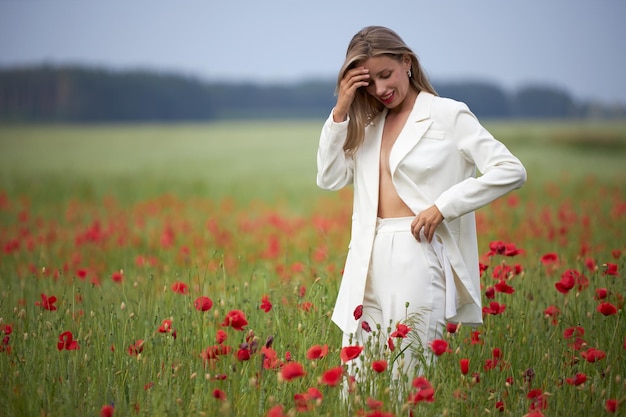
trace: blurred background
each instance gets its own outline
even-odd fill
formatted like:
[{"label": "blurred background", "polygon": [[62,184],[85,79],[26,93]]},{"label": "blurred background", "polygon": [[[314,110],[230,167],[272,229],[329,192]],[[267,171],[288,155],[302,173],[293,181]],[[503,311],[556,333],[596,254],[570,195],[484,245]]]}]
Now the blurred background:
[{"label": "blurred background", "polygon": [[334,103],[335,80],[351,36],[366,25],[383,25],[392,28],[416,51],[440,95],[466,101],[479,117],[497,119],[622,119],[626,117],[626,83],[622,75],[626,66],[625,29],[626,3],[622,0],[529,0],[522,2],[483,0],[474,2],[428,1],[345,1],[323,0],[296,2],[286,0],[219,2],[185,0],[176,2],[136,0],[131,1],[81,2],[73,0],[1,0],[0,5],[0,122],[27,122],[211,121],[231,119],[325,118]]}]

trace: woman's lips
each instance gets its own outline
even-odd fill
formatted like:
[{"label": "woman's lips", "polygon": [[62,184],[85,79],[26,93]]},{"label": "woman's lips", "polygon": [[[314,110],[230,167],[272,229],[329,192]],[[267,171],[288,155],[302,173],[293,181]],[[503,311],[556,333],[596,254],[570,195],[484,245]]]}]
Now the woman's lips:
[{"label": "woman's lips", "polygon": [[395,93],[392,93],[388,95],[380,98],[381,102],[386,105],[392,102],[395,96]]}]

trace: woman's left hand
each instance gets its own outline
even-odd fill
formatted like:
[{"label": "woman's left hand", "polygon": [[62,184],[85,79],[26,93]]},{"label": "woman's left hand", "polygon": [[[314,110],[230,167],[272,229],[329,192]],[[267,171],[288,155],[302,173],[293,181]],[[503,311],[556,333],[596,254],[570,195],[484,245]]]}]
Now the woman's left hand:
[{"label": "woman's left hand", "polygon": [[411,225],[411,230],[416,239],[421,242],[420,231],[423,228],[424,235],[429,243],[432,242],[436,229],[444,219],[444,217],[436,206],[437,205],[433,205],[417,214]]}]

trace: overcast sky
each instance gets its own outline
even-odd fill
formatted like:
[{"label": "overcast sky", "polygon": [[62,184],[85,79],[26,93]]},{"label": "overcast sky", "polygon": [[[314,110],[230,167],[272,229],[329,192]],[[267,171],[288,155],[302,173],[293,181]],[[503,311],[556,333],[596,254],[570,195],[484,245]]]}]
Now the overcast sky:
[{"label": "overcast sky", "polygon": [[411,0],[403,1],[361,0],[273,0],[259,1],[237,0],[101,0],[0,0],[0,67],[28,64],[83,64],[119,69],[153,69],[195,76],[207,80],[245,80],[255,82],[295,81],[313,77],[334,79],[342,63],[349,40],[362,27],[375,24],[391,27],[413,48],[433,81],[470,80],[492,81],[509,91],[533,83],[566,89],[576,99],[626,103],[626,23],[626,0],[620,0]]}]

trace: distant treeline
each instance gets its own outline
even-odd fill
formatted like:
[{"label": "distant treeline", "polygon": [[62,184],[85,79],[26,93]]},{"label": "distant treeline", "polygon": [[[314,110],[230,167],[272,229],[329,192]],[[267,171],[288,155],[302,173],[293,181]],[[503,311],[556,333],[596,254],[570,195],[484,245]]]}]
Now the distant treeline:
[{"label": "distant treeline", "polygon": [[[124,72],[80,67],[32,67],[0,70],[0,122],[53,122],[210,121],[227,119],[262,118],[325,118],[334,104],[335,80],[313,80],[296,83],[272,84],[209,82],[182,76],[144,71],[128,71]],[[548,118],[552,119],[593,118],[626,118],[626,105],[621,105],[575,101],[567,91],[546,86],[527,86],[512,93],[488,82],[433,82],[439,95],[463,101],[481,118]]]}]

